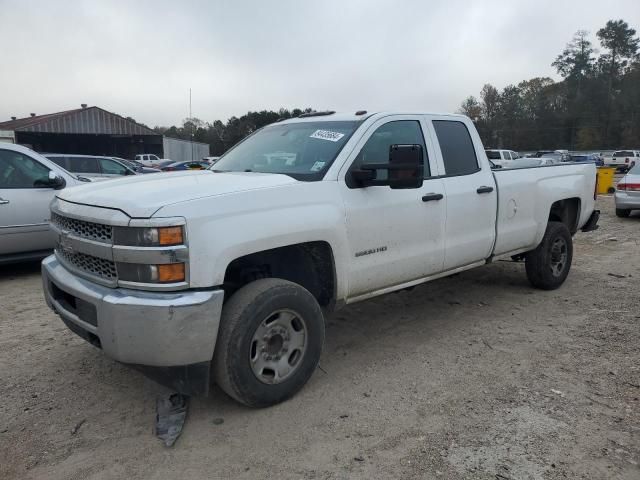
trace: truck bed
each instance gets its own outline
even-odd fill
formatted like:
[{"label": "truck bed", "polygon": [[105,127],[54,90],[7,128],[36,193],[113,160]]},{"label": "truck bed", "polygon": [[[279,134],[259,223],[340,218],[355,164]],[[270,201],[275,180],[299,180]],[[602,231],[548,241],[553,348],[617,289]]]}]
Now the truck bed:
[{"label": "truck bed", "polygon": [[498,192],[498,210],[496,224],[496,241],[494,247],[494,256],[514,254],[530,250],[536,247],[543,237],[552,204],[565,199],[574,199],[564,204],[575,203],[577,206],[577,215],[572,234],[585,224],[594,209],[595,200],[591,192],[595,192],[595,164],[559,164],[546,166],[493,170]]}]

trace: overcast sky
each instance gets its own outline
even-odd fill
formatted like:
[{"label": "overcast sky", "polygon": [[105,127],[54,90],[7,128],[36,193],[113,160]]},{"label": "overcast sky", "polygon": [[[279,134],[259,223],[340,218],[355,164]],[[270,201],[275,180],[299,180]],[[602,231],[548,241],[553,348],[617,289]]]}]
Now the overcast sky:
[{"label": "overcast sky", "polygon": [[82,103],[93,104],[152,126],[177,124],[188,115],[189,87],[193,93],[193,115],[210,122],[253,110],[304,107],[342,111],[406,109],[445,112],[456,111],[464,97],[477,93],[487,81],[499,87],[537,76],[557,77],[550,64],[578,29],[587,29],[593,34],[609,20],[621,18],[640,31],[640,0],[633,0],[391,1],[370,0],[196,1],[126,1],[0,0],[0,37],[2,69],[0,76],[0,120],[77,108]]}]

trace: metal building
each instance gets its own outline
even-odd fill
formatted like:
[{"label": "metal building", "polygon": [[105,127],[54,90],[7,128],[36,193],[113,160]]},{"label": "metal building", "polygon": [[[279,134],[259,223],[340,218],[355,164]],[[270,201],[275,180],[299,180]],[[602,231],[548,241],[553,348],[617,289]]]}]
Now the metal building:
[{"label": "metal building", "polygon": [[155,131],[128,118],[123,117],[95,106],[89,107],[82,103],[82,108],[43,115],[33,114],[29,117],[18,119],[14,117],[9,121],[0,122],[0,130],[8,134],[12,133],[15,143],[25,145],[39,152],[81,154],[113,156],[132,159],[138,154],[154,154],[162,158],[169,158],[176,161],[190,160],[191,151],[206,152],[201,158],[208,155],[208,145],[196,143],[193,148],[182,148],[188,155],[184,158],[176,158],[165,155],[165,145],[173,143]]}]

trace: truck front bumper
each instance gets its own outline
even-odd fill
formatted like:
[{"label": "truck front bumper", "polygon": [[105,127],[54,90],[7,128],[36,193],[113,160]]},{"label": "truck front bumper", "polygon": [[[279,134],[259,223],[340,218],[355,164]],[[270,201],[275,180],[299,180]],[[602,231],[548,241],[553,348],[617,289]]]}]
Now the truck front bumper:
[{"label": "truck front bumper", "polygon": [[54,256],[49,256],[42,262],[42,275],[45,298],[49,307],[58,314],[71,330],[95,346],[102,349],[109,357],[140,369],[148,376],[171,388],[185,394],[207,394],[209,386],[209,370],[217,336],[224,294],[220,289],[200,291],[161,292],[150,292],[104,287],[75,276],[63,267]]}]

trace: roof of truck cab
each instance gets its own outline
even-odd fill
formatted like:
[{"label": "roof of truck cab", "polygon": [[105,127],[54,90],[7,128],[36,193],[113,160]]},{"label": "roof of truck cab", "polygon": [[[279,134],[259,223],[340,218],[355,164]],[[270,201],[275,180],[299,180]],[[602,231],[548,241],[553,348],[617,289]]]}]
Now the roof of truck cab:
[{"label": "roof of truck cab", "polygon": [[447,113],[404,111],[381,111],[379,112],[367,112],[363,114],[357,115],[356,112],[338,112],[330,114],[318,115],[303,117],[295,117],[278,122],[275,124],[283,124],[305,122],[321,122],[344,121],[361,121],[373,117],[382,117],[396,115],[426,115],[468,118],[463,115]]}]

